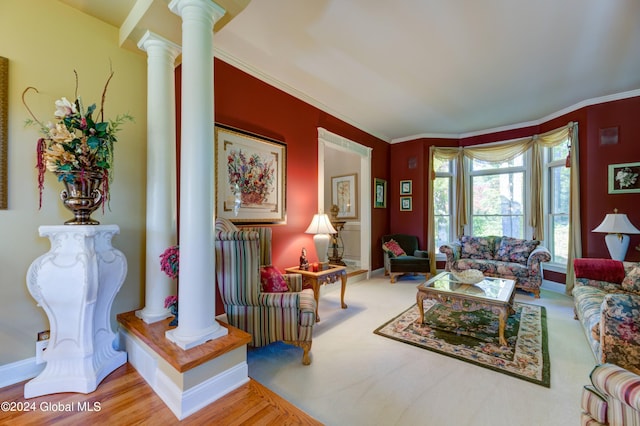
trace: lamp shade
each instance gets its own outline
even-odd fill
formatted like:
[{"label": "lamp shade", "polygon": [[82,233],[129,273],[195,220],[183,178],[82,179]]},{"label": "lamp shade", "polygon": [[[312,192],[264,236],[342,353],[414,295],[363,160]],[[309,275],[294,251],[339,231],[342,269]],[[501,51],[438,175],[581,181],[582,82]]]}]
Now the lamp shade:
[{"label": "lamp shade", "polygon": [[315,214],[313,218],[311,223],[305,232],[311,234],[336,234],[337,232],[331,223],[329,218],[328,218],[327,214]]},{"label": "lamp shade", "polygon": [[626,214],[621,214],[616,213],[612,214],[607,214],[601,224],[592,231],[595,232],[604,233],[625,234],[639,234],[640,232],[629,220]]}]

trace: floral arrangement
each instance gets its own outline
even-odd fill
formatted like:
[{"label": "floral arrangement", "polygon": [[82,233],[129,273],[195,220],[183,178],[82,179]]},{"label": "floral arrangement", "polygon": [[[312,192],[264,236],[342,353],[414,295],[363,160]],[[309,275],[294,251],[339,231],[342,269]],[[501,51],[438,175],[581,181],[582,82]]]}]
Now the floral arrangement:
[{"label": "floral arrangement", "polygon": [[[167,248],[160,256],[160,260],[161,270],[171,278],[174,279],[178,277],[179,269],[179,245],[175,245]],[[176,317],[168,324],[172,326],[178,325],[178,297],[175,295],[170,295],[165,298],[164,303],[164,307],[169,309],[171,313]]]},{"label": "floral arrangement", "polygon": [[625,167],[617,172],[615,178],[618,181],[620,188],[625,188],[630,187],[635,184],[638,177],[638,173],[634,173],[632,169],[628,167]]},{"label": "floral arrangement", "polygon": [[178,277],[179,269],[179,246],[175,245],[167,248],[160,256],[160,260],[161,270],[171,278],[174,279]]},{"label": "floral arrangement", "polygon": [[242,202],[252,204],[262,204],[273,190],[274,169],[272,161],[265,161],[257,154],[252,154],[249,158],[240,150],[230,150],[228,157],[228,171],[230,188],[232,192],[240,191]]},{"label": "floral arrangement", "polygon": [[171,295],[166,297],[164,303],[164,307],[169,309],[172,315],[173,314],[174,315],[174,319],[169,323],[169,326],[174,326],[178,325],[178,299],[176,295]]},{"label": "floral arrangement", "polygon": [[117,139],[115,135],[125,121],[134,121],[128,114],[117,115],[114,120],[105,121],[103,108],[108,85],[113,75],[113,70],[109,76],[103,90],[100,108],[95,117],[96,105],[92,104],[85,109],[81,98],[77,96],[78,78],[77,72],[74,71],[76,78],[76,96],[74,102],[70,102],[67,98],[63,97],[55,102],[56,110],[54,114],[57,122],[44,124],[37,119],[25,101],[25,95],[30,90],[39,91],[33,87],[27,87],[22,94],[23,103],[33,119],[27,120],[27,125],[38,124],[43,135],[37,142],[37,156],[38,182],[40,197],[40,208],[42,204],[42,193],[44,185],[44,172],[48,170],[58,175],[58,180],[72,183],[79,179],[89,179],[91,174],[97,174],[102,182],[103,204],[109,200],[109,186],[113,173],[113,147]]}]

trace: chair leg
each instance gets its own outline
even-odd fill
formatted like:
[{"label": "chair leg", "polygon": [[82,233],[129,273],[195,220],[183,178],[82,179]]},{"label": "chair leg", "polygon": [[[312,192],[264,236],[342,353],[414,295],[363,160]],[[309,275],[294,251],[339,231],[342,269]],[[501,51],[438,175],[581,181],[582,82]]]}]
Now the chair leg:
[{"label": "chair leg", "polygon": [[285,343],[292,345],[294,345],[303,349],[303,354],[302,361],[303,365],[310,365],[311,363],[310,352],[312,344],[312,342],[310,341],[285,341]]},{"label": "chair leg", "polygon": [[390,273],[390,281],[391,283],[395,283],[396,281],[396,276],[400,274],[394,273]]}]

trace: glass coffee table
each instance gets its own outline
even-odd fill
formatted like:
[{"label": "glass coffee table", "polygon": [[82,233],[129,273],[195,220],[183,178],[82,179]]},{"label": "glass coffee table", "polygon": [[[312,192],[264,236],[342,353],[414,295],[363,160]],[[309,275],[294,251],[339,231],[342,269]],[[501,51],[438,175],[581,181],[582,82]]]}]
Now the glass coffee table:
[{"label": "glass coffee table", "polygon": [[416,298],[419,312],[420,324],[424,323],[423,301],[429,298],[453,310],[472,311],[483,309],[495,313],[499,319],[499,341],[502,346],[507,344],[504,335],[505,324],[508,316],[514,313],[513,306],[513,301],[515,293],[515,281],[509,279],[486,277],[481,282],[474,284],[465,284],[459,281],[449,272],[442,272],[431,279],[417,286],[418,292]]}]

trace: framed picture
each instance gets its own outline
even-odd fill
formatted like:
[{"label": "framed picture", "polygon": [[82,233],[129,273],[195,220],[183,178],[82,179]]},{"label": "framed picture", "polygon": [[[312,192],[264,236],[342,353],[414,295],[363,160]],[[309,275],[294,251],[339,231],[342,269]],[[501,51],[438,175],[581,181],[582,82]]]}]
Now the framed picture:
[{"label": "framed picture", "polygon": [[238,223],[286,223],[286,147],[284,143],[225,126],[215,125],[216,204],[217,215]]},{"label": "framed picture", "polygon": [[400,194],[403,195],[411,195],[412,193],[412,180],[403,180],[401,181],[400,182]]},{"label": "framed picture", "polygon": [[386,208],[387,188],[387,181],[379,178],[374,178],[374,208]]},{"label": "framed picture", "polygon": [[0,209],[8,209],[8,196],[7,192],[8,184],[8,96],[8,59],[4,57],[0,57]]},{"label": "framed picture", "polygon": [[640,192],[640,162],[631,163],[613,164],[608,166],[608,194],[623,193],[635,193]]},{"label": "framed picture", "polygon": [[357,174],[350,174],[348,175],[336,176],[331,178],[332,187],[332,204],[338,206],[338,211],[337,218],[346,219],[354,219],[358,217],[357,194]]},{"label": "framed picture", "polygon": [[410,196],[406,196],[404,197],[400,197],[400,211],[412,211],[412,197]]}]

